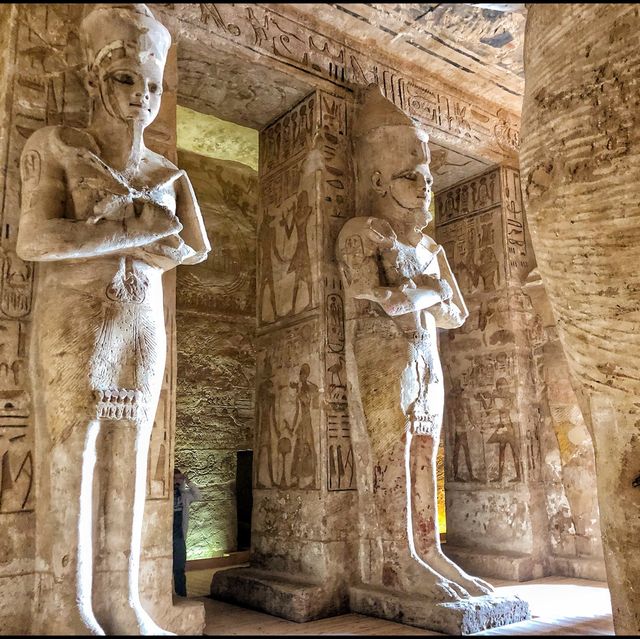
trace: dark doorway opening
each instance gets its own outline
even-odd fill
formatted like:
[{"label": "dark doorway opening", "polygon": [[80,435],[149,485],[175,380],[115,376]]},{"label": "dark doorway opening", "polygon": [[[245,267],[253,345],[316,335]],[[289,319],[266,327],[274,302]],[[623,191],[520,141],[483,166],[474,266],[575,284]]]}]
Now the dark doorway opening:
[{"label": "dark doorway opening", "polygon": [[249,450],[237,451],[236,482],[236,501],[237,523],[237,551],[250,550],[251,540],[252,489],[252,473],[253,451]]}]

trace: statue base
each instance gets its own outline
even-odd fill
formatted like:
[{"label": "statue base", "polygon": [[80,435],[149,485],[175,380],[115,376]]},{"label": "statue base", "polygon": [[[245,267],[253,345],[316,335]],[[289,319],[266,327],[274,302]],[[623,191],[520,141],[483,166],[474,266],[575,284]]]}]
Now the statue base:
[{"label": "statue base", "polygon": [[161,626],[175,633],[179,636],[186,635],[203,635],[205,627],[205,608],[203,602],[185,599],[174,595],[172,608],[161,615],[157,615],[162,621]]},{"label": "statue base", "polygon": [[235,568],[214,573],[211,585],[211,597],[223,601],[254,609],[292,621],[301,623],[348,612],[348,597],[346,591],[336,588],[335,585],[315,583],[304,577],[300,577],[251,568]]},{"label": "statue base", "polygon": [[507,551],[501,552],[494,552],[455,546],[448,542],[442,546],[444,554],[470,574],[488,578],[495,578],[513,581],[522,582],[540,578],[550,573],[545,568],[545,558],[537,558],[530,554],[511,552]]},{"label": "statue base", "polygon": [[516,596],[498,596],[488,595],[447,603],[437,603],[423,596],[414,596],[390,590],[384,590],[362,585],[349,589],[350,607],[352,612],[385,619],[451,635],[466,635],[518,622],[530,618],[529,606],[527,602]]}]

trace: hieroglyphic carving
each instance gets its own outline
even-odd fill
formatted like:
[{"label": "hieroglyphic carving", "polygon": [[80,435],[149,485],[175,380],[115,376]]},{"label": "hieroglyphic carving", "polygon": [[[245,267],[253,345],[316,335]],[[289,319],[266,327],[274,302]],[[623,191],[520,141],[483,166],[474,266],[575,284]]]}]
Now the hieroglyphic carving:
[{"label": "hieroglyphic carving", "polygon": [[518,126],[515,122],[513,116],[503,109],[499,109],[497,112],[498,123],[494,126],[494,134],[498,145],[506,151],[518,151],[520,146],[520,136]]},{"label": "hieroglyphic carving", "polygon": [[326,423],[327,449],[327,486],[329,490],[346,490],[355,489],[354,458],[350,434],[350,424],[347,400],[347,385],[345,361],[344,296],[343,286],[333,256],[336,238],[345,218],[351,217],[353,209],[351,190],[351,175],[347,137],[348,115],[346,101],[340,97],[320,92],[320,121],[321,147],[324,160],[321,175],[321,199],[323,207],[325,250],[332,258],[324,263],[324,310],[326,334],[325,363],[325,386],[327,406]]},{"label": "hieroglyphic carving", "polygon": [[34,467],[28,428],[25,424],[8,426],[0,425],[0,514],[31,511],[33,498]]},{"label": "hieroglyphic carving", "polygon": [[438,226],[443,225],[455,219],[466,216],[472,213],[477,213],[488,208],[500,205],[502,195],[500,191],[500,169],[492,169],[491,171],[463,182],[441,193],[436,196],[436,208],[438,212]]},{"label": "hieroglyphic carving", "polygon": [[14,321],[2,321],[0,325],[0,426],[24,425],[28,423],[30,412],[28,386],[26,371],[27,367],[26,356],[26,342],[25,327],[22,322]]},{"label": "hieroglyphic carving", "polygon": [[353,450],[351,445],[349,416],[343,412],[329,412],[327,416],[329,449],[328,454],[328,486],[329,490],[355,489],[355,466]]},{"label": "hieroglyphic carving", "polygon": [[312,268],[312,255],[316,250],[316,199],[313,195],[316,191],[315,174],[305,171],[305,151],[309,151],[316,115],[316,98],[313,94],[262,132],[261,148],[262,202],[258,231],[258,314],[259,324],[271,323],[313,309],[317,303]]},{"label": "hieroglyphic carving", "polygon": [[192,17],[217,34],[238,44],[272,57],[343,86],[378,84],[384,95],[396,105],[429,126],[480,147],[491,147],[493,152],[510,156],[517,147],[518,134],[516,118],[502,109],[494,113],[474,104],[474,99],[448,87],[427,85],[416,78],[407,76],[391,66],[368,56],[355,47],[322,34],[308,26],[284,16],[276,10],[267,6],[242,4],[226,5],[200,4],[200,15]]},{"label": "hieroglyphic carving", "polygon": [[519,171],[505,167],[501,171],[502,198],[504,203],[506,224],[505,232],[509,272],[515,279],[522,281],[528,274],[534,266],[535,259],[528,238],[522,200]]}]

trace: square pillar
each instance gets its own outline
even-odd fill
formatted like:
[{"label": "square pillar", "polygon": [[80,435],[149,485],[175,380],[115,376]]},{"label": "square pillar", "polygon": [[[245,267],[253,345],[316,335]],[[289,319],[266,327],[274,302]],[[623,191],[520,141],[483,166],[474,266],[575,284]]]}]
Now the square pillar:
[{"label": "square pillar", "polygon": [[260,132],[260,210],[258,226],[256,428],[255,432],[251,567],[217,572],[212,583],[212,596],[297,621],[304,621],[348,611],[347,585],[354,563],[357,513],[354,460],[351,446],[344,357],[344,298],[333,250],[338,231],[352,210],[352,193],[347,141],[349,104],[344,97],[317,90]]}]

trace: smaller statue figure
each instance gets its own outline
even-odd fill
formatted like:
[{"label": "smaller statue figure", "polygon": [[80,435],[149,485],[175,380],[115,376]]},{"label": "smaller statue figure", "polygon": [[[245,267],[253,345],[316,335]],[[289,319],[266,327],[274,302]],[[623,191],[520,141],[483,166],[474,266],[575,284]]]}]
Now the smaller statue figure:
[{"label": "smaller statue figure", "polygon": [[451,601],[492,592],[490,584],[469,575],[442,553],[438,528],[436,461],[444,407],[443,375],[437,347],[437,328],[459,328],[469,315],[442,247],[423,232],[431,219],[429,209],[432,181],[427,133],[382,95],[376,84],[366,89],[354,127],[354,153],[357,171],[357,216],[347,221],[339,233],[336,250],[345,292],[347,377],[350,384],[350,409],[353,415],[352,434],[357,458],[362,460],[358,467],[361,537],[368,541],[361,549],[362,581],[372,587],[421,596],[436,602]]}]

